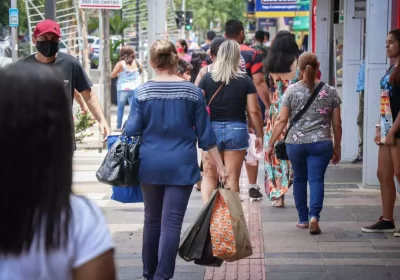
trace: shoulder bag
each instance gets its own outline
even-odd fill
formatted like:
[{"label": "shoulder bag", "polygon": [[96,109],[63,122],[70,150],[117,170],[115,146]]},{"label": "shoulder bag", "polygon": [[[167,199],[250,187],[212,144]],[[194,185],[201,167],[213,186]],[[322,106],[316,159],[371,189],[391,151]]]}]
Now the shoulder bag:
[{"label": "shoulder bag", "polygon": [[285,135],[284,139],[278,142],[275,146],[275,153],[276,157],[280,160],[287,160],[289,159],[287,154],[285,141],[286,141],[288,134],[290,130],[293,126],[295,124],[300,120],[302,116],[308,109],[312,103],[315,99],[319,92],[321,90],[325,83],[324,82],[320,82],[318,86],[317,86],[305,105],[291,120],[288,128]]},{"label": "shoulder bag", "polygon": [[211,112],[210,105],[213,100],[220,91],[224,85],[224,83],[221,84],[221,85],[216,91],[211,98],[206,107],[208,113],[211,117]]}]

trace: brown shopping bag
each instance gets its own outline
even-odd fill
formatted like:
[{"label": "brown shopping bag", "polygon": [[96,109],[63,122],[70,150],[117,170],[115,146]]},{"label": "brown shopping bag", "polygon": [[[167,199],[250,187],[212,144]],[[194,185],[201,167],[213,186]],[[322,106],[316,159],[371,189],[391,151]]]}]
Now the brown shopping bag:
[{"label": "brown shopping bag", "polygon": [[252,255],[252,248],[249,235],[239,194],[228,189],[220,188],[217,191],[215,203],[210,223],[210,227],[211,241],[213,249],[213,255],[218,258],[228,262],[231,262],[246,258]]}]

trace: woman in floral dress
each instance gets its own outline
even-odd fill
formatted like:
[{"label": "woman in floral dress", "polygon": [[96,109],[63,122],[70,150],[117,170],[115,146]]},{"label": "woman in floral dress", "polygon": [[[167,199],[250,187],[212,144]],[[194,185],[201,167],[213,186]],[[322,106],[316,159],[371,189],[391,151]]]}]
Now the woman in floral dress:
[{"label": "woman in floral dress", "polygon": [[[272,134],[272,130],[280,111],[282,98],[286,89],[289,84],[297,81],[298,71],[296,71],[297,67],[297,59],[300,53],[298,47],[292,34],[287,31],[280,31],[272,43],[265,63],[265,68],[269,71],[274,83],[274,91],[270,109],[269,117],[267,121],[265,140],[265,148],[267,146]],[[265,188],[268,198],[273,201],[273,206],[278,207],[284,207],[284,195],[292,185],[293,177],[293,172],[289,161],[285,160],[280,160],[274,156],[271,162],[265,161]],[[286,130],[282,134],[278,141],[284,138]]]}]

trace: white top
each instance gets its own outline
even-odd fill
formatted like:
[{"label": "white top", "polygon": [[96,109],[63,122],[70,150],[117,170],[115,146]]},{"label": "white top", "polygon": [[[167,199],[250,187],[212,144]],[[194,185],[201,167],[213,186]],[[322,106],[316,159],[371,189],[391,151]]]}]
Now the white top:
[{"label": "white top", "polygon": [[10,256],[6,257],[0,256],[0,279],[9,280],[23,280],[27,279],[36,280],[68,280],[72,279],[72,270],[79,267],[92,260],[113,248],[112,239],[107,227],[103,216],[99,208],[87,199],[76,195],[71,195],[71,201],[72,215],[70,229],[70,233],[67,246],[47,254],[43,242],[43,237],[40,238],[42,244],[37,251],[38,236],[36,236],[29,251],[17,257]]}]

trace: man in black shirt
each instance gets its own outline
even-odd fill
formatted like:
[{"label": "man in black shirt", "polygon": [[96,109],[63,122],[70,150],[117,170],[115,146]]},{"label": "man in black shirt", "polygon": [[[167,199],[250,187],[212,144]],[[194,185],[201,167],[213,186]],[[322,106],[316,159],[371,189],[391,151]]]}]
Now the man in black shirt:
[{"label": "man in black shirt", "polygon": [[110,133],[110,129],[105,119],[101,106],[97,97],[92,91],[91,88],[93,85],[82,66],[76,58],[70,55],[58,51],[61,34],[60,27],[56,22],[47,19],[38,23],[33,34],[33,42],[36,46],[38,52],[22,60],[18,63],[29,62],[46,64],[50,66],[54,66],[59,73],[63,76],[66,92],[71,99],[71,105],[75,95],[75,97],[82,108],[82,102],[79,98],[83,97],[90,111],[99,123],[101,132],[106,138]]},{"label": "man in black shirt", "polygon": [[216,36],[216,33],[213,31],[208,31],[206,37],[205,45],[204,43],[201,47],[202,51],[203,49],[207,53],[210,48],[211,43]]}]

